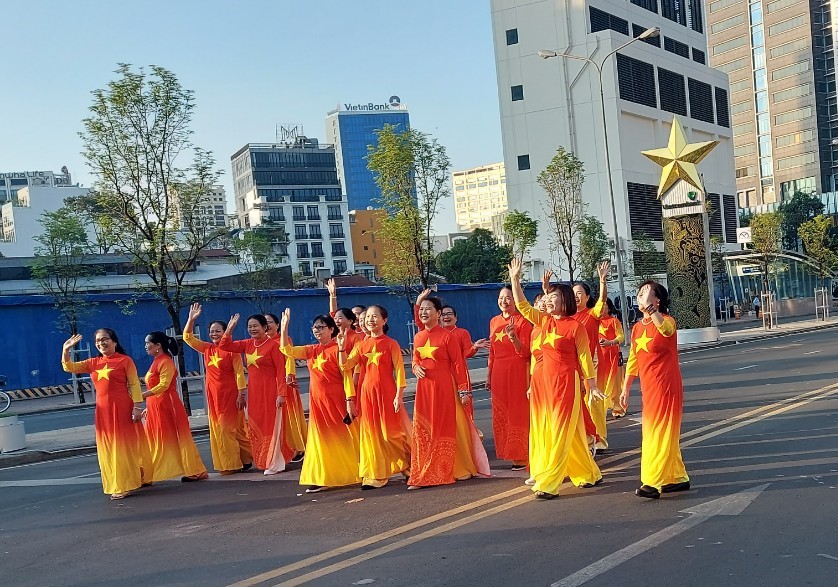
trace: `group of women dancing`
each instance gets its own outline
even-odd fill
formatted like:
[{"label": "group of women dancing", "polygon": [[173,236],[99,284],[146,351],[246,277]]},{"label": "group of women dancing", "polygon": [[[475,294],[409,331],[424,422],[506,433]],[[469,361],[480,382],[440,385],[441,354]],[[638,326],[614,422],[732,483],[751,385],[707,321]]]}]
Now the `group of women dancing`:
[{"label": "group of women dancing", "polygon": [[[403,475],[410,490],[491,475],[482,432],[475,427],[471,383],[466,361],[480,349],[489,350],[487,389],[491,396],[496,457],[517,470],[527,470],[536,499],[554,499],[566,478],[579,487],[593,487],[603,481],[594,456],[608,447],[606,415],[609,406],[615,418],[625,415],[632,381],[639,376],[643,390],[641,484],[635,494],[647,498],[690,488],[679,447],[683,392],[677,357],[677,338],[674,319],[666,314],[669,294],[656,282],[643,283],[637,295],[644,318],[633,327],[626,373],[623,378],[619,348],[625,339],[606,290],[607,262],[599,266],[599,296],[595,302],[586,283],[552,285],[549,271],[532,306],[525,297],[520,281],[521,263],[514,259],[509,266],[510,285],[501,289],[498,299],[499,314],[489,323],[489,338],[475,341],[457,323],[456,311],[426,290],[416,299],[415,316],[417,326],[410,367],[417,380],[412,421],[404,405],[405,367],[400,345],[388,335],[388,311],[380,305],[339,308],[334,282],[329,281],[330,310],[311,321],[312,345],[294,345],[289,335],[290,308],[279,316],[255,314],[247,318],[247,338],[233,339],[240,316],[209,322],[208,341],[199,340],[193,330],[203,308],[194,303],[184,330],[183,342],[204,356],[211,453],[214,468],[225,476],[255,468],[268,476],[285,470],[289,463],[303,461],[299,481],[309,493],[356,484],[365,490],[383,487],[395,475]],[[176,341],[159,331],[146,336],[146,351],[154,357],[142,390],[135,365],[122,348],[114,331],[104,328],[96,331],[94,342],[100,356],[80,362],[70,361],[70,350],[82,339],[77,334],[63,344],[62,365],[67,372],[89,373],[96,391],[96,440],[104,492],[117,500],[150,483],[180,476],[185,483],[209,478],[195,444],[178,390],[173,356],[179,351]],[[306,360],[309,373],[309,410],[307,423],[296,379],[296,360]]]}]

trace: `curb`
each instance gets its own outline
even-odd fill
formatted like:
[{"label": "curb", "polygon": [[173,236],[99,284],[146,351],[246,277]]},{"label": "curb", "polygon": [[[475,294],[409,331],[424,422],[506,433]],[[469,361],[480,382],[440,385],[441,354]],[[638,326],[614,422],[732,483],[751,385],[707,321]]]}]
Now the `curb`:
[{"label": "curb", "polygon": [[765,334],[753,335],[734,340],[727,340],[701,344],[694,346],[679,349],[679,354],[685,354],[710,349],[729,346],[761,340],[768,340],[785,336],[804,334],[838,327],[838,323],[831,323],[805,328],[799,328],[792,330],[776,332],[769,332]]}]

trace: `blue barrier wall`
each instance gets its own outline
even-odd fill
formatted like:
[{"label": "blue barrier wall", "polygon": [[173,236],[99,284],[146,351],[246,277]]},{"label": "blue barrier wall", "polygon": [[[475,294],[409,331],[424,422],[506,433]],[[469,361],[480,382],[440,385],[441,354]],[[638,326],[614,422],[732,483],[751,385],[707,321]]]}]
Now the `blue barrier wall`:
[{"label": "blue barrier wall", "polygon": [[[8,389],[50,386],[69,383],[69,377],[60,367],[61,345],[68,335],[58,331],[56,324],[58,314],[48,296],[0,296],[0,320],[6,335],[0,338],[0,374],[8,376]],[[164,330],[172,324],[162,304],[151,296],[140,297],[133,306],[131,315],[123,313],[119,303],[134,299],[130,294],[97,294],[88,297],[92,304],[80,330],[94,353],[92,342],[94,330],[103,326],[115,329],[127,353],[134,358],[141,377],[150,365],[152,359],[144,353],[144,338],[151,330]],[[488,321],[499,312],[496,302],[500,284],[478,285],[440,285],[438,295],[443,301],[455,307],[458,314],[458,325],[469,330],[475,339],[488,336]],[[386,287],[342,288],[338,292],[340,306],[381,304],[389,311],[390,335],[406,349],[411,344],[408,322],[412,322],[412,312],[404,298],[391,294]],[[286,306],[292,309],[291,335],[297,345],[313,342],[310,327],[311,317],[328,311],[329,302],[326,290],[304,290],[282,290],[275,292],[277,301],[273,312],[278,315]],[[231,314],[239,311],[243,316],[234,338],[246,338],[246,317],[258,310],[237,292],[214,292],[212,298],[205,301],[199,324],[205,339],[206,327],[212,319],[228,320]],[[198,370],[199,355],[194,350],[186,349],[187,370]],[[539,288],[539,284],[529,284],[527,294],[531,298]],[[184,324],[189,311],[183,309]]]}]

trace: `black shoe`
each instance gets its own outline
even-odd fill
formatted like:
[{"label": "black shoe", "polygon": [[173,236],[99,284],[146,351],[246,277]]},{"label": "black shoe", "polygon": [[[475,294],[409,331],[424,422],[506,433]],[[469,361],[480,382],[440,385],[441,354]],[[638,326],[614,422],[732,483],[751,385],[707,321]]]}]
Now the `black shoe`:
[{"label": "black shoe", "polygon": [[675,483],[671,484],[663,485],[661,491],[663,493],[671,493],[675,492],[686,491],[690,489],[690,481]]},{"label": "black shoe", "polygon": [[299,452],[295,454],[295,455],[290,461],[290,463],[298,463],[303,461],[305,454],[304,452]]},{"label": "black shoe", "polygon": [[251,462],[252,463],[247,463],[242,466],[241,471],[241,472],[245,472],[252,468],[253,467],[253,463]]},{"label": "black shoe", "polygon": [[370,490],[377,489],[377,487],[372,485],[362,484],[361,489],[362,490]]},{"label": "black shoe", "polygon": [[642,485],[640,488],[636,489],[635,494],[640,497],[651,499],[660,499],[660,492],[656,488],[646,485]]},{"label": "black shoe", "polygon": [[603,483],[603,479],[601,478],[599,479],[593,483],[585,483],[579,486],[581,488],[591,488],[595,486],[597,486]]},{"label": "black shoe", "polygon": [[527,464],[513,464],[511,468],[511,471],[519,471],[526,470],[527,468]]},{"label": "black shoe", "polygon": [[554,499],[558,497],[558,495],[545,492],[541,491],[536,491],[535,494],[535,498],[537,499],[546,500],[550,500]]}]

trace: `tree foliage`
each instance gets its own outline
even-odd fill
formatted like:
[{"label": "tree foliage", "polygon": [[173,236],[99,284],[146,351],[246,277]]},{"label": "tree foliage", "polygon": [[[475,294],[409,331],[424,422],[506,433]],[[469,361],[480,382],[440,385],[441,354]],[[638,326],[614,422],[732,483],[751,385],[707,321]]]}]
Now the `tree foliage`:
[{"label": "tree foliage", "polygon": [[494,283],[502,280],[507,266],[512,258],[512,252],[510,247],[500,245],[494,235],[488,230],[478,228],[466,239],[456,241],[452,248],[439,254],[436,259],[436,270],[452,283]]},{"label": "tree foliage", "polygon": [[[165,307],[177,334],[182,332],[180,310],[193,301],[186,283],[186,276],[195,268],[199,255],[225,234],[227,229],[212,227],[202,222],[198,211],[201,201],[220,177],[212,154],[193,145],[190,125],[195,106],[193,91],[183,88],[173,73],[157,65],[135,71],[130,65],[120,64],[116,71],[117,77],[104,88],[95,90],[89,116],[83,120],[83,153],[95,177],[98,204],[102,211],[95,219],[106,228],[108,240],[116,251],[130,256],[138,267],[149,276],[151,284],[146,290],[155,295]],[[191,157],[191,162],[179,168],[180,161]],[[184,399],[188,409],[188,394],[184,393]],[[182,371],[184,366],[181,352],[180,357]]]},{"label": "tree foliage", "polygon": [[829,277],[833,271],[838,270],[838,245],[830,233],[832,223],[827,216],[821,214],[799,225],[799,234],[806,254],[814,260],[818,267],[818,275],[823,279]]},{"label": "tree foliage", "polygon": [[89,313],[93,303],[88,301],[83,291],[84,287],[95,273],[93,266],[88,261],[93,248],[88,238],[83,218],[68,208],[64,207],[52,212],[44,212],[38,221],[44,230],[36,237],[35,258],[31,269],[33,277],[43,291],[53,299],[54,306],[59,313],[58,329],[70,335],[78,334],[80,322],[85,314]]},{"label": "tree foliage", "polygon": [[762,278],[762,291],[767,294],[769,290],[769,274],[776,269],[776,259],[782,248],[782,229],[783,215],[778,211],[755,215],[751,220],[752,238],[752,248],[759,256],[758,264]]},{"label": "tree foliage", "polygon": [[585,215],[580,223],[578,233],[578,243],[577,264],[580,275],[583,279],[592,280],[596,275],[598,264],[609,257],[609,240],[604,230],[603,223],[596,217],[589,215]]},{"label": "tree foliage", "polygon": [[778,211],[782,216],[782,247],[788,250],[800,251],[799,227],[805,222],[812,219],[823,212],[824,204],[817,196],[798,191],[793,194],[791,198],[782,202],[778,207]]},{"label": "tree foliage", "polygon": [[401,130],[395,125],[386,125],[376,132],[378,145],[369,147],[367,162],[381,193],[380,204],[390,215],[382,223],[382,239],[387,241],[386,254],[381,266],[381,273],[386,282],[402,284],[404,294],[410,302],[411,288],[418,282],[423,289],[428,286],[434,254],[431,227],[442,199],[450,196],[449,175],[451,164],[444,147],[427,134],[414,129]]},{"label": "tree foliage", "polygon": [[243,293],[261,313],[270,312],[275,297],[270,293],[281,285],[277,271],[283,258],[281,247],[287,246],[288,238],[284,229],[280,227],[261,227],[245,231],[231,240],[230,247],[235,256],[233,260],[240,272],[244,287]]},{"label": "tree foliage", "polygon": [[89,191],[86,193],[66,198],[64,202],[66,208],[86,220],[93,229],[96,242],[92,244],[97,248],[99,253],[104,254],[110,253],[113,246],[109,236],[115,232],[114,218],[108,214],[103,202],[95,191]]},{"label": "tree foliage", "polygon": [[531,218],[528,213],[516,210],[512,210],[506,216],[503,223],[503,231],[506,244],[510,249],[512,254],[522,262],[529,251],[536,243],[538,235],[538,221]]},{"label": "tree foliage", "polygon": [[545,192],[546,198],[542,205],[554,245],[559,249],[563,257],[563,266],[568,272],[570,282],[576,278],[576,261],[574,237],[585,215],[587,205],[582,201],[581,190],[584,179],[584,166],[580,159],[573,153],[560,146],[549,164],[538,174],[537,181]]}]

